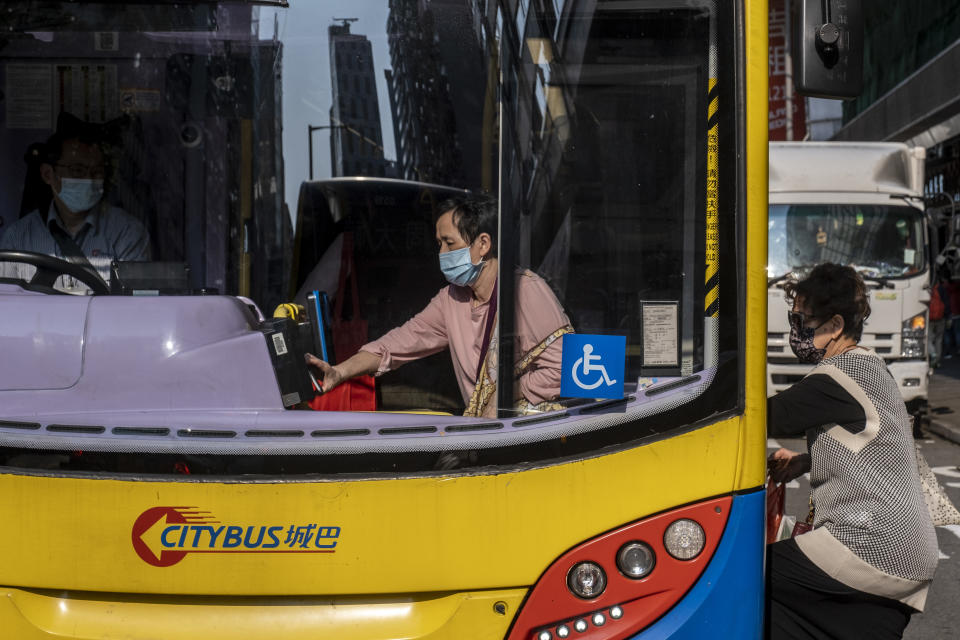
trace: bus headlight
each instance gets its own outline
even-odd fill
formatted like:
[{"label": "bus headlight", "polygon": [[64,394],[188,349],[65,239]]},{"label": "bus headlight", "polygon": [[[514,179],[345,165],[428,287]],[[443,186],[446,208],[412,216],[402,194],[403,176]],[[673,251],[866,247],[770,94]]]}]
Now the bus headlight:
[{"label": "bus headlight", "polygon": [[612,640],[633,637],[681,601],[701,576],[717,549],[733,503],[733,496],[724,496],[684,506],[627,524],[580,543],[556,559],[540,576],[517,613],[506,640],[537,640],[541,637],[557,640]]},{"label": "bus headlight", "polygon": [[573,594],[584,599],[592,599],[602,594],[606,587],[606,574],[600,566],[593,562],[588,561],[575,564],[568,573],[567,582],[568,587]]},{"label": "bus headlight", "polygon": [[901,341],[901,356],[905,358],[923,358],[926,354],[926,313],[920,313],[904,321],[902,328]]},{"label": "bus headlight", "polygon": [[705,543],[705,536],[704,531],[698,523],[689,519],[681,519],[674,522],[669,526],[664,534],[664,545],[668,553],[679,560],[689,560],[694,558],[703,550]]},{"label": "bus headlight", "polygon": [[653,550],[645,543],[634,541],[623,545],[618,552],[617,557],[617,565],[620,571],[629,578],[636,579],[640,579],[646,577],[652,570],[655,564],[655,556]]}]

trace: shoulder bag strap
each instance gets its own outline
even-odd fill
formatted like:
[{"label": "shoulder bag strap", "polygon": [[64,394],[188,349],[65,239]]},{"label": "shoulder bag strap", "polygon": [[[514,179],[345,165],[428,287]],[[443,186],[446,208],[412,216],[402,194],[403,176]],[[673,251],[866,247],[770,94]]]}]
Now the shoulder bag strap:
[{"label": "shoulder bag strap", "polygon": [[482,369],[484,364],[491,339],[494,323],[496,316],[498,301],[498,281],[495,282],[487,313],[483,339],[481,347],[477,370],[475,378],[479,386]]},{"label": "shoulder bag strap", "polygon": [[575,332],[571,325],[567,324],[553,332],[525,354],[516,363],[514,369],[514,374],[517,379],[523,375],[534,361],[538,357],[551,345],[558,339],[567,334]]},{"label": "shoulder bag strap", "polygon": [[[343,301],[346,295],[346,290],[348,274],[352,271],[353,243],[353,236],[352,232],[344,232],[341,249],[339,278],[337,291],[335,300],[333,317],[330,321],[334,323],[342,321]],[[354,311],[356,314],[358,310],[357,293],[355,283],[356,274],[352,274],[351,279],[353,285],[354,305]]]}]

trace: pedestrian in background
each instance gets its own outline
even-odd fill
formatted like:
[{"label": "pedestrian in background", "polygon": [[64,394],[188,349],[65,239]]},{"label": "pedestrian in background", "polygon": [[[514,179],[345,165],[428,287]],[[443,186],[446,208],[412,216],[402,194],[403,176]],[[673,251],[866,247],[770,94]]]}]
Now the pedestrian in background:
[{"label": "pedestrian in background", "polygon": [[944,358],[949,358],[960,353],[960,281],[956,280],[951,280],[947,286],[949,301],[948,307],[949,313],[945,328],[944,353]]},{"label": "pedestrian in background", "polygon": [[946,284],[949,295],[941,298],[945,306],[945,321],[943,345],[941,360],[951,358],[960,351],[960,233],[954,233],[950,241],[935,259],[939,279]]},{"label": "pedestrian in background", "polygon": [[950,292],[948,284],[949,272],[943,268],[939,268],[935,277],[935,282],[931,290],[931,297],[929,305],[929,311],[930,331],[928,335],[930,361],[932,368],[940,367],[945,346],[944,341],[944,334],[951,317],[950,307],[951,303]]},{"label": "pedestrian in background", "polygon": [[870,311],[864,281],[851,267],[825,263],[814,268],[805,280],[784,285],[787,301],[792,302],[790,344],[799,361],[818,365],[802,380],[768,400],[768,432],[771,437],[807,437],[807,453],[779,449],[770,458],[771,477],[783,483],[810,471],[812,530],[768,546],[767,638],[901,638],[913,612],[922,611],[938,560],[937,537],[922,493],[911,420],[896,384],[881,356],[857,344]]}]

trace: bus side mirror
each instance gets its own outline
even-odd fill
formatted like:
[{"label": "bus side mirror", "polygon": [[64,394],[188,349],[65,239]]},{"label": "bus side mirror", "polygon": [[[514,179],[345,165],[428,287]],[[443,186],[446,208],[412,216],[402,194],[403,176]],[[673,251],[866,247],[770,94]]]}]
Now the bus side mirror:
[{"label": "bus side mirror", "polygon": [[864,41],[863,34],[863,18],[861,0],[794,0],[794,41],[793,52],[795,86],[798,93],[809,96],[827,98],[855,98],[862,92],[863,81],[862,74]]}]

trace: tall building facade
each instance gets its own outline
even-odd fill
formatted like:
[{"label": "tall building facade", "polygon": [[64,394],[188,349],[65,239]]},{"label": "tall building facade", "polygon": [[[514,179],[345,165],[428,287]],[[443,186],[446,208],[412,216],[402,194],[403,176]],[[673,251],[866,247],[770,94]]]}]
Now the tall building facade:
[{"label": "tall building facade", "polygon": [[948,212],[960,201],[960,73],[960,3],[956,0],[921,0],[907,4],[896,0],[873,0],[863,3],[865,41],[864,46],[864,92],[857,98],[844,103],[843,126],[833,137],[839,140],[878,140],[906,142],[927,148],[926,177],[927,181],[928,209],[943,209]]},{"label": "tall building facade", "polygon": [[385,160],[372,47],[367,36],[350,33],[350,21],[344,19],[342,24],[332,25],[328,28],[329,39],[332,104],[330,111],[331,139],[331,164],[333,177],[361,175],[376,177],[387,177],[391,172],[391,164]]},{"label": "tall building facade", "polygon": [[475,88],[485,83],[485,71],[479,38],[480,34],[475,3],[458,0],[391,0],[388,21],[388,33],[392,70],[386,71],[400,176],[405,179],[462,187],[476,187],[482,182],[481,173],[483,101],[477,98]]},{"label": "tall building facade", "polygon": [[791,19],[787,0],[769,0],[768,27],[769,95],[768,102],[769,116],[768,135],[770,140],[783,141],[802,140],[808,136],[807,125],[806,100],[793,90],[791,55]]}]

